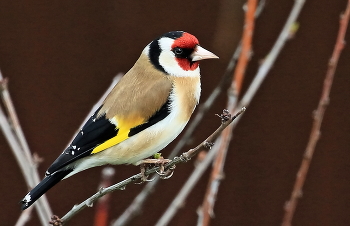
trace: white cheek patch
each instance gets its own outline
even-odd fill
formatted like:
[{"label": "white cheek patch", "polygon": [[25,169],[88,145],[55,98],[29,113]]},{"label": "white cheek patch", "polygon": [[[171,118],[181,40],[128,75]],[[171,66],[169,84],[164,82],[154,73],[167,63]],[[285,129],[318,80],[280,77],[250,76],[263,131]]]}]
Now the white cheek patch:
[{"label": "white cheek patch", "polygon": [[150,47],[148,46],[151,44],[148,44],[144,49],[142,53],[146,55],[147,56],[149,56],[149,51]]},{"label": "white cheek patch", "polygon": [[161,53],[159,57],[159,63],[164,69],[168,74],[179,77],[194,77],[199,75],[200,73],[199,67],[192,71],[190,70],[186,71],[182,69],[178,63],[175,58],[175,54],[172,51],[171,47],[174,42],[174,40],[170,38],[164,37],[158,40],[159,47],[161,48]]}]

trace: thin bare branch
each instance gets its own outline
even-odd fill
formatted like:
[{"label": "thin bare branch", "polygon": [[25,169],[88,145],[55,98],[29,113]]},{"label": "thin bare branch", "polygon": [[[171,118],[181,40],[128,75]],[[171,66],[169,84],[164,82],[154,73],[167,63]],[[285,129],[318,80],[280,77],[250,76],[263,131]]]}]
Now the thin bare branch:
[{"label": "thin bare branch", "polygon": [[179,192],[175,197],[164,214],[163,213],[161,217],[156,224],[156,226],[162,226],[167,225],[174,216],[178,209],[182,207],[184,202],[188,196],[190,192],[206,170],[208,168],[217,152],[218,148],[219,147],[215,145],[207,154],[203,161],[196,168],[190,176]]},{"label": "thin bare branch", "polygon": [[24,226],[31,218],[32,211],[34,207],[35,206],[32,206],[27,209],[23,211],[22,212],[15,225],[16,226]]},{"label": "thin bare branch", "polygon": [[[103,197],[99,199],[97,203],[95,215],[94,226],[107,226],[108,217],[109,213],[109,206],[110,194],[108,194]],[[107,187],[111,185],[112,183],[112,179],[115,173],[115,172],[114,168],[113,168],[109,166],[103,168],[101,177],[101,181],[99,185],[99,189]]]},{"label": "thin bare branch", "polygon": [[[206,156],[204,160],[199,164],[197,166],[180,191],[175,197],[174,199],[165,212],[161,217],[156,224],[158,226],[163,226],[168,224],[174,216],[179,208],[180,208],[194,186],[204,172],[210,164],[216,154],[218,149],[215,145]],[[216,135],[215,136],[210,138],[210,140],[215,141],[221,133],[216,133]],[[240,112],[236,113],[238,114],[246,110],[245,108],[242,108]],[[224,115],[221,115],[221,118],[226,116],[224,111]],[[227,126],[229,127],[234,123],[231,123]],[[227,109],[225,113],[229,112]],[[223,132],[224,132],[228,130],[223,130]],[[207,142],[209,139],[208,137]]]},{"label": "thin bare branch", "polygon": [[[39,183],[40,179],[36,166],[36,163],[31,156],[30,151],[22,130],[12,101],[9,93],[7,83],[7,79],[3,79],[1,72],[0,73],[0,92],[5,108],[6,108],[11,121],[10,123],[0,106],[0,126],[4,134],[19,165],[25,180],[28,187],[32,187]],[[44,196],[34,205],[37,211],[42,225],[47,224],[47,219],[49,219],[52,214],[47,198]]]},{"label": "thin bare branch", "polygon": [[331,58],[328,64],[328,69],[324,81],[322,93],[316,110],[314,112],[313,123],[308,143],[306,147],[302,161],[296,179],[290,199],[286,203],[284,207],[285,212],[282,224],[282,226],[290,226],[294,215],[299,198],[301,198],[302,191],[308,171],[315,149],[317,143],[319,139],[321,125],[325,111],[329,103],[329,96],[331,89],[334,77],[335,72],[340,55],[344,46],[345,42],[344,40],[350,16],[350,0],[348,1],[345,13],[341,15],[340,22],[340,26],[337,39],[335,45]]},{"label": "thin bare branch", "polygon": [[[243,108],[232,117],[228,114],[223,113],[221,116],[222,122],[219,128],[214,132],[204,141],[196,147],[184,153],[180,156],[175,158],[169,163],[165,164],[165,170],[170,168],[177,164],[187,162],[200,151],[204,149],[210,149],[211,145],[224,129],[235,119],[246,110]],[[105,195],[116,190],[121,190],[125,189],[126,185],[127,185],[133,182],[139,181],[144,175],[139,173],[109,187],[100,190],[92,196],[83,202],[79,204],[74,206],[68,213],[59,220],[63,222],[63,224],[67,223],[71,218],[86,207],[91,207],[96,200]],[[146,170],[144,174],[147,176],[154,173],[161,168],[157,166]]]},{"label": "thin bare branch", "polygon": [[[29,161],[33,160],[32,159],[30,151],[22,129],[12,101],[10,94],[8,90],[8,79],[4,79],[0,70],[1,92],[2,90],[1,94],[2,100],[7,111],[11,121],[10,121],[14,131],[17,136],[22,149],[26,155]],[[29,163],[33,164],[32,162]]]},{"label": "thin bare branch", "polygon": [[[31,188],[40,182],[40,178],[37,169],[37,165],[38,163],[32,154],[27,143],[22,129],[19,122],[10,94],[8,90],[8,80],[3,78],[0,71],[0,91],[1,97],[9,117],[9,122],[6,115],[0,107],[0,126],[14,154],[23,174],[28,187]],[[52,212],[47,199],[46,195],[43,195],[34,205],[38,212],[40,221],[42,225],[47,225],[48,220],[52,216]],[[91,111],[95,110],[97,104],[99,106],[105,97],[119,80],[122,75],[118,74],[114,79],[111,85]],[[21,214],[20,218],[17,223],[21,225],[24,220],[30,220],[28,215],[32,211],[26,211]],[[93,112],[90,112],[88,116],[89,118]]]},{"label": "thin bare branch", "polygon": [[[233,111],[237,104],[238,97],[240,94],[242,85],[244,78],[245,73],[248,63],[250,59],[252,46],[252,38],[254,30],[255,18],[257,4],[257,0],[248,0],[246,6],[246,12],[244,29],[242,39],[242,50],[235,70],[233,80],[230,89],[228,93],[229,97],[228,98],[227,108],[229,111]],[[223,177],[223,171],[227,153],[228,148],[232,135],[232,124],[227,130],[221,134],[222,138],[221,140],[226,142],[220,142],[220,147],[218,152],[215,158],[211,175],[208,184],[206,193],[204,197],[202,205],[197,212],[200,212],[197,224],[198,225],[208,226],[212,217],[214,217],[214,207],[217,194],[220,183]]]},{"label": "thin bare branch", "polygon": [[237,67],[235,68],[234,77],[231,87],[233,90],[234,94],[238,96],[240,93],[246,69],[251,56],[252,48],[252,39],[254,31],[256,9],[258,0],[248,0],[246,4],[246,9],[244,29],[242,39],[242,50],[240,56],[238,60]]},{"label": "thin bare branch", "polygon": [[284,26],[280,34],[273,47],[264,60],[252,82],[248,89],[242,98],[239,105],[237,107],[239,108],[243,106],[248,106],[252,99],[255,95],[262,83],[266,77],[272,66],[275,62],[278,56],[285,44],[290,38],[290,31],[295,23],[304,5],[305,0],[295,0],[292,9]]}]

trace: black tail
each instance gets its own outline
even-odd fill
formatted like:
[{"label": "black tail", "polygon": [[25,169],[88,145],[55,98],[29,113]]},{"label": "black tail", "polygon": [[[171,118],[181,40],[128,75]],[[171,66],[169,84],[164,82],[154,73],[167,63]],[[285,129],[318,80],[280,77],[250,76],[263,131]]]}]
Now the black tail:
[{"label": "black tail", "polygon": [[52,187],[60,181],[73,170],[66,170],[64,171],[59,171],[54,173],[54,174],[47,176],[33,189],[20,201],[21,205],[21,209],[23,210],[29,207],[46,192]]}]

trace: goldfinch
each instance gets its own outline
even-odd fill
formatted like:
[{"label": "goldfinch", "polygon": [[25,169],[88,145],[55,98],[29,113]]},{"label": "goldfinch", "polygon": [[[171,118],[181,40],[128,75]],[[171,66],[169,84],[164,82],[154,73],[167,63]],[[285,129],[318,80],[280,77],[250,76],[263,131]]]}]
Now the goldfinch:
[{"label": "goldfinch", "polygon": [[108,164],[118,165],[123,164],[131,164],[138,165],[144,159],[153,155],[165,147],[177,137],[186,125],[199,100],[201,91],[199,61],[205,59],[218,58],[216,55],[201,47],[196,37],[186,32],[180,31],[172,31],[164,34],[147,45],[134,65],[123,77],[107,96],[103,103],[87,121],[71,143],[46,171],[44,179],[21,200],[23,210],[30,206],[47,191],[60,181],[88,168]]}]

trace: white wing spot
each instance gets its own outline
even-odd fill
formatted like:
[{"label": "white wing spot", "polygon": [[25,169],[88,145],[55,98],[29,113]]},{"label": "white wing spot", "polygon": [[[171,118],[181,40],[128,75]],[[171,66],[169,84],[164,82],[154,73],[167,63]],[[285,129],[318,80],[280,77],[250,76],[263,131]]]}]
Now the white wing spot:
[{"label": "white wing spot", "polygon": [[85,134],[83,133],[85,132],[81,131],[81,135]]},{"label": "white wing spot", "polygon": [[73,151],[70,153],[73,155],[76,153]]},{"label": "white wing spot", "polygon": [[76,148],[75,144],[74,146],[72,146],[73,149],[77,149]]},{"label": "white wing spot", "polygon": [[93,118],[92,121],[95,122],[96,120],[96,118]]},{"label": "white wing spot", "polygon": [[79,148],[76,150],[80,150],[80,146]]},{"label": "white wing spot", "polygon": [[31,196],[29,192],[24,198],[23,201],[28,203],[29,202],[31,201]]}]

